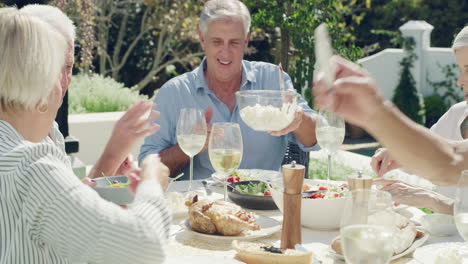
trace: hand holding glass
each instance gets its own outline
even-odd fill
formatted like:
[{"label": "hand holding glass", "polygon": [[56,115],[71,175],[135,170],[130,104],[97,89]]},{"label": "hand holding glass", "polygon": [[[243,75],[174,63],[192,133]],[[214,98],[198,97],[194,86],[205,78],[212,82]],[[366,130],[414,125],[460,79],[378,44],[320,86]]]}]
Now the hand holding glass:
[{"label": "hand holding glass", "polygon": [[391,195],[387,192],[373,190],[360,189],[351,191],[347,194],[342,218],[340,231],[341,235],[341,242],[346,263],[355,264],[388,264],[393,253],[392,239],[395,229],[395,213],[393,213]]},{"label": "hand holding glass", "polygon": [[212,165],[216,172],[224,176],[224,200],[227,201],[227,177],[238,168],[242,159],[243,149],[243,145],[241,131],[239,125],[236,123],[214,123],[211,130],[209,142],[209,157]]},{"label": "hand holding glass", "polygon": [[179,118],[177,124],[176,131],[177,139],[179,146],[185,154],[187,154],[190,158],[190,176],[188,191],[191,191],[192,186],[193,174],[193,157],[200,152],[205,144],[207,135],[207,126],[204,114],[202,110],[191,108],[184,108],[180,110]]}]

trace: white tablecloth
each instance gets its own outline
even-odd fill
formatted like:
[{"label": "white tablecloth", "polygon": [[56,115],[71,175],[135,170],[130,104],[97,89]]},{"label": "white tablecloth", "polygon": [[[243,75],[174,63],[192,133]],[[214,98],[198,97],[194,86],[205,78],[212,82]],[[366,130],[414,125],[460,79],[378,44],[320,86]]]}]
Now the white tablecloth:
[{"label": "white tablecloth", "polygon": [[[196,236],[182,228],[180,224],[186,217],[186,216],[173,219],[171,227],[171,238],[168,247],[168,258],[167,263],[183,263],[183,259],[189,256],[198,256],[191,259],[196,263],[201,263],[205,264],[222,262],[223,264],[234,263],[240,263],[234,260],[235,252],[231,247],[230,241],[210,240]],[[329,246],[332,240],[339,234],[338,230],[334,231],[320,231],[307,228],[302,228],[302,243],[305,248],[313,252],[314,256],[323,264],[330,263],[344,263],[341,261],[333,259],[329,252]],[[445,242],[461,242],[464,240],[458,235],[447,237],[430,237],[424,245]],[[282,213],[278,210],[271,210],[263,211],[259,210],[253,212],[282,221]],[[174,182],[170,187],[169,192],[182,192],[187,190],[188,182],[183,181],[181,182]],[[281,233],[278,232],[268,237],[257,239],[257,241],[268,242],[279,245]],[[211,186],[214,192],[212,196],[206,197],[209,199],[222,199],[222,188]],[[408,255],[391,263],[405,263],[416,264],[420,262],[412,260],[412,256]],[[206,195],[200,180],[193,182],[193,189],[203,195]],[[202,256],[212,256],[208,259]]]}]

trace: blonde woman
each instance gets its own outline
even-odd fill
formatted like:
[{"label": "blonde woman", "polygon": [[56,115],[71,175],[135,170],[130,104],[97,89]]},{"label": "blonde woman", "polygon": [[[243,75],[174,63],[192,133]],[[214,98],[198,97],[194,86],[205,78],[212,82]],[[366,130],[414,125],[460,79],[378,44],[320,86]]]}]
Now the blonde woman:
[{"label": "blonde woman", "polygon": [[[80,182],[73,173],[65,153],[49,136],[58,110],[62,102],[63,90],[61,80],[64,76],[65,56],[68,46],[63,36],[42,20],[36,17],[22,13],[15,8],[0,8],[0,90],[0,263],[162,263],[165,255],[163,248],[168,238],[170,221],[162,190],[167,184],[169,171],[154,154],[142,162],[141,181],[137,187],[135,200],[127,210],[101,199],[95,191]],[[154,117],[143,121],[139,125],[146,126],[153,122]]]}]

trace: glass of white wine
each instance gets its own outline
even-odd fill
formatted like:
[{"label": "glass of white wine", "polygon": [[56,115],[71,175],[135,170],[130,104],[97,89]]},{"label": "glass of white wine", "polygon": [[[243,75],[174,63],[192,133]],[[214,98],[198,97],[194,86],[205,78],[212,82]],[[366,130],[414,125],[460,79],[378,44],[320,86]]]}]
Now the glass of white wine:
[{"label": "glass of white wine", "polygon": [[343,253],[346,263],[355,264],[385,264],[389,263],[394,251],[393,247],[392,238],[396,229],[395,224],[395,212],[393,211],[391,195],[387,192],[375,190],[361,189],[351,191],[347,194],[343,213],[341,221],[341,226],[340,230]]},{"label": "glass of white wine", "polygon": [[209,151],[209,157],[212,165],[216,172],[222,175],[224,180],[224,200],[227,201],[227,177],[238,168],[242,159],[243,149],[243,144],[241,131],[238,123],[214,123],[211,130],[208,147]]},{"label": "glass of white wine", "polygon": [[331,175],[332,158],[332,154],[335,153],[343,142],[345,134],[345,124],[344,119],[338,116],[331,111],[327,110],[321,110],[317,116],[316,127],[316,134],[317,142],[323,150],[324,149],[327,153],[328,159],[328,163],[327,182],[329,182]]},{"label": "glass of white wine", "polygon": [[188,191],[191,191],[192,186],[193,174],[193,157],[201,151],[206,142],[207,132],[207,126],[205,117],[203,111],[198,109],[192,108],[183,108],[180,112],[178,122],[177,121],[176,134],[178,143],[183,152],[190,157],[190,167],[189,184]]},{"label": "glass of white wine", "polygon": [[464,170],[461,174],[461,176],[459,179],[458,186],[456,191],[454,207],[455,223],[457,227],[458,231],[465,241],[468,242],[468,170]]}]

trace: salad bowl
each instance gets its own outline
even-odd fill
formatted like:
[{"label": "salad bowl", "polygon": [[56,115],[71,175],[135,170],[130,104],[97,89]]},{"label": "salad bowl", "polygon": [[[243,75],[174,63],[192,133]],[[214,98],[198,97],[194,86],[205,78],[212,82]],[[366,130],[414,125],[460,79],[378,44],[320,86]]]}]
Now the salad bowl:
[{"label": "salad bowl", "polygon": [[[312,229],[325,230],[335,230],[339,228],[343,209],[345,204],[345,198],[344,196],[347,192],[346,182],[342,181],[330,181],[330,187],[325,180],[304,179],[304,186],[303,191],[308,195],[303,195],[301,201],[301,225]],[[283,212],[283,186],[282,181],[275,181],[270,186],[270,190],[273,199],[281,212]],[[317,190],[317,192],[312,191]]]},{"label": "salad bowl", "polygon": [[131,203],[134,199],[134,195],[130,191],[128,187],[128,178],[125,176],[107,176],[105,177],[101,177],[93,179],[96,183],[96,186],[93,187],[100,196],[104,199],[119,205],[126,205]]},{"label": "salad bowl", "polygon": [[261,181],[255,180],[251,180],[249,181],[242,181],[228,184],[228,196],[231,201],[240,206],[244,208],[259,210],[274,210],[279,209],[273,200],[267,184]]}]

